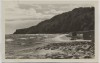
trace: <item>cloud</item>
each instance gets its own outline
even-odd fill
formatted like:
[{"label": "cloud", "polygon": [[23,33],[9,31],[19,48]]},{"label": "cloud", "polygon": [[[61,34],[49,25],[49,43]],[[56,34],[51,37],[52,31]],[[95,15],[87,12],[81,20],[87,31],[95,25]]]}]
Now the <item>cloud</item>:
[{"label": "cloud", "polygon": [[37,13],[35,9],[31,8],[27,10],[23,9],[22,9],[16,8],[18,9],[13,9],[13,11],[6,11],[5,14],[7,16],[6,19],[16,19],[14,20],[18,19],[22,19],[31,18],[37,19],[48,18],[52,17],[52,15],[47,15],[46,13],[46,15],[41,13]]},{"label": "cloud", "polygon": [[21,4],[20,2],[19,7],[19,8],[23,9],[27,9],[25,10],[32,8],[38,9],[42,9],[43,8],[39,5],[35,4]]},{"label": "cloud", "polygon": [[31,6],[35,7],[36,9],[40,9],[39,10],[43,8],[39,5],[35,5],[37,4]]},{"label": "cloud", "polygon": [[33,8],[33,6],[28,4],[19,4],[19,8],[24,9],[28,10],[27,9]]},{"label": "cloud", "polygon": [[54,9],[52,9],[49,11],[44,12],[47,14],[60,14],[64,12],[66,12],[61,10],[58,11]]},{"label": "cloud", "polygon": [[55,8],[55,5],[53,5],[49,4],[48,7],[51,8]]},{"label": "cloud", "polygon": [[[8,4],[7,2],[7,6],[4,8],[6,9],[5,12],[5,19],[8,20],[15,20],[28,19],[33,19],[31,18],[38,19],[42,19],[47,18],[45,19],[50,18],[54,15],[50,14],[44,14],[40,12],[37,12],[35,8],[32,8],[32,7],[28,9],[24,9],[19,7],[19,4],[18,4],[14,2],[15,3],[11,2]],[[35,5],[36,8],[40,9],[42,8],[38,5]]]},{"label": "cloud", "polygon": [[24,7],[25,5],[18,4],[17,1],[11,1],[9,2],[10,1],[4,3],[4,15],[5,21],[6,27],[5,25],[6,29],[6,34],[11,34],[17,29],[25,28],[36,25],[40,22],[43,21],[44,18],[44,20],[52,17],[54,15],[52,14],[44,14],[41,12],[37,12],[36,8],[39,9],[41,9],[41,6],[37,5],[32,6],[34,5],[29,5],[27,4],[26,6],[31,8],[28,8]]},{"label": "cloud", "polygon": [[[58,4],[60,5],[48,4],[50,5],[45,4],[45,7],[41,7],[43,6],[39,4],[34,4],[24,3],[16,1],[9,1],[11,2],[6,2],[4,8],[5,6],[5,19],[8,20],[16,20],[29,19],[33,19],[31,18],[38,19],[47,19],[53,17],[54,15],[69,11],[73,9],[74,8],[81,6],[86,6],[84,5],[67,5],[69,4],[65,5],[64,3],[64,5]],[[43,10],[46,9],[48,10]]]}]

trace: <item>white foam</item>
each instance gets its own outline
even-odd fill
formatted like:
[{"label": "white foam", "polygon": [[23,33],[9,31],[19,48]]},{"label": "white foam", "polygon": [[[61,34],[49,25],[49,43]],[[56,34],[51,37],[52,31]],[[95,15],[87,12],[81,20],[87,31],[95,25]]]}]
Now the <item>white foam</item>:
[{"label": "white foam", "polygon": [[20,38],[18,39],[23,39],[24,40],[28,38]]},{"label": "white foam", "polygon": [[15,41],[12,39],[6,39],[6,41]]},{"label": "white foam", "polygon": [[34,37],[30,37],[30,39],[32,38],[36,38]]}]

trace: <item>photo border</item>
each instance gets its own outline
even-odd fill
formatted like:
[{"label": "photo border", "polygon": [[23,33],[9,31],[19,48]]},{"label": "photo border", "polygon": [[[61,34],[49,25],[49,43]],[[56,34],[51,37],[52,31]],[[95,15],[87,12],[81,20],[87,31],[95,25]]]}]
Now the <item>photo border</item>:
[{"label": "photo border", "polygon": [[[2,60],[3,62],[97,62],[98,61],[98,39],[100,38],[98,37],[98,30],[99,28],[98,28],[99,22],[98,22],[98,1],[95,0],[95,1],[88,0],[88,1],[87,0],[77,0],[77,1],[73,1],[73,0],[65,0],[63,1],[63,0],[52,0],[51,2],[50,0],[47,1],[47,0],[44,0],[44,1],[42,0],[42,2],[40,0],[37,0],[37,3],[34,4],[43,4],[42,2],[49,2],[49,1],[52,3],[54,3],[54,4],[57,3],[59,1],[59,5],[61,2],[66,4],[66,3],[71,3],[72,4],[74,3],[74,4],[86,4],[86,3],[89,3],[89,4],[94,4],[94,7],[95,7],[95,58],[94,59],[5,59],[5,30],[6,28],[5,28],[5,19],[4,19],[5,18],[5,15],[4,15],[4,10],[3,10],[4,8],[3,8],[4,4],[3,3],[4,1],[14,1],[14,0],[4,0],[2,1],[2,20],[1,22],[2,24],[1,27],[2,27],[2,37],[1,38],[2,38],[2,42],[1,43],[2,44],[1,47],[2,47],[2,52],[1,53],[2,53]],[[28,1],[33,1],[36,2],[36,0],[28,0]],[[21,0],[21,1],[27,1],[27,0]],[[39,3],[39,2],[41,2]],[[72,2],[74,2],[72,3]],[[55,1],[55,2],[54,2]]]}]

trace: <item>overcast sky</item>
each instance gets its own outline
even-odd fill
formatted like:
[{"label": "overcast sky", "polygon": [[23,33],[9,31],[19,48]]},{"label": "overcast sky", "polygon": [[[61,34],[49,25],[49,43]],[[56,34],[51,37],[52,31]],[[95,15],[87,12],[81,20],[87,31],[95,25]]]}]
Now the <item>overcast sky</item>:
[{"label": "overcast sky", "polygon": [[54,2],[52,3],[46,4],[48,3],[40,3],[36,4],[35,2],[31,1],[22,1],[16,0],[18,1],[5,1],[3,6],[4,10],[4,16],[5,24],[5,28],[6,34],[10,34],[14,33],[16,29],[26,28],[32,26],[36,25],[40,22],[44,20],[49,19],[55,15],[65,12],[71,11],[72,9],[80,7],[90,7],[94,5],[90,4],[70,4],[72,3],[68,4],[70,3],[63,4],[59,3],[61,4],[57,4],[57,1],[55,4]]}]

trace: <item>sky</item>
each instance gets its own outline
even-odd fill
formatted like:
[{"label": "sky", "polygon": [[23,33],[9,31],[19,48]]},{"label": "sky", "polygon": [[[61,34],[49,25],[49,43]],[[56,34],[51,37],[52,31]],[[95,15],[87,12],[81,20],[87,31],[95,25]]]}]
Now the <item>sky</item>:
[{"label": "sky", "polygon": [[70,11],[75,8],[82,7],[91,7],[94,5],[90,4],[77,4],[73,3],[75,4],[67,3],[59,3],[55,2],[57,3],[53,2],[54,3],[50,2],[52,3],[45,2],[44,4],[44,2],[40,3],[42,2],[38,3],[40,2],[37,3],[33,1],[21,1],[18,0],[14,1],[4,1],[3,4],[3,8],[4,12],[3,15],[4,13],[5,27],[5,33],[8,34],[12,34],[17,30],[15,29],[27,28],[31,26],[35,26],[36,25],[42,21],[47,20],[45,19],[49,19],[56,15],[66,12]]}]

